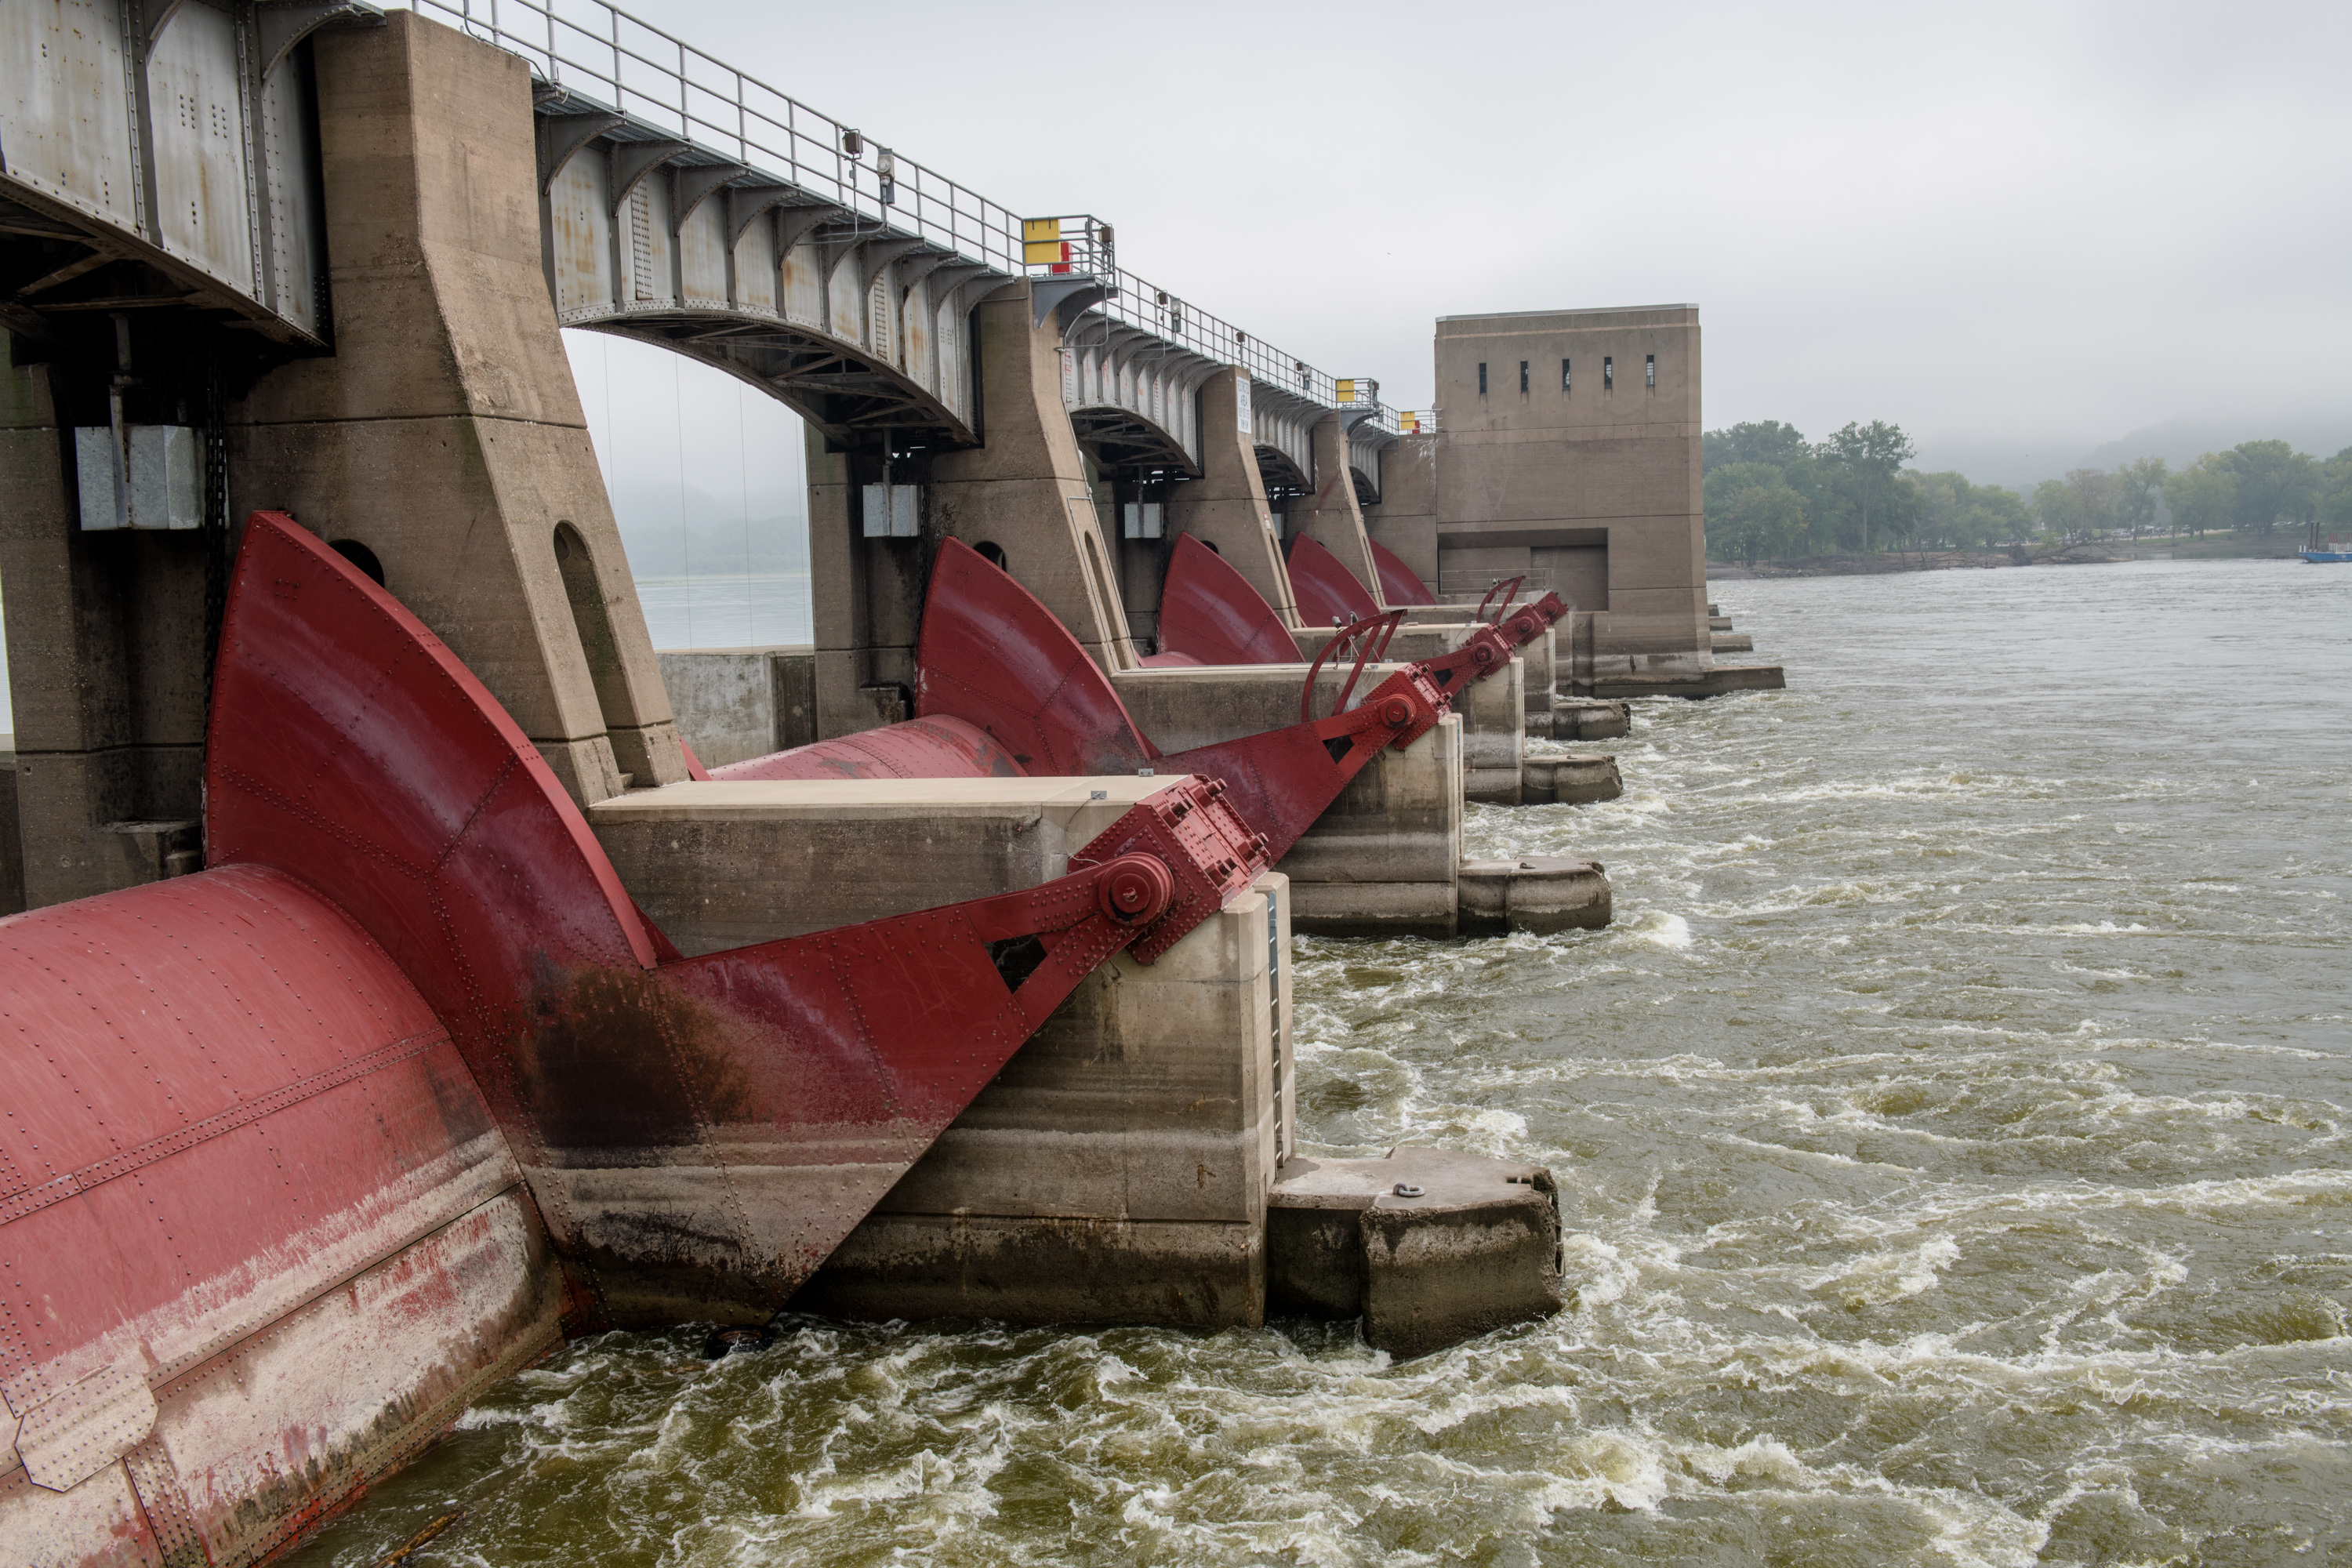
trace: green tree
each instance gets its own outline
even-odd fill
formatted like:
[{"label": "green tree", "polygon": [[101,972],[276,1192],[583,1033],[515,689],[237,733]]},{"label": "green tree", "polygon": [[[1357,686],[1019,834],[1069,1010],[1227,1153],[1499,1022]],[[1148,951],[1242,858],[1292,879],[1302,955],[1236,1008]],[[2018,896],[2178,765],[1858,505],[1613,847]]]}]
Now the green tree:
[{"label": "green tree", "polygon": [[1787,482],[1781,469],[1769,462],[1754,461],[1724,465],[1707,475],[1706,485],[1706,526],[1720,557],[1752,564],[1756,560],[1790,555],[1803,534],[1806,515],[1803,499]]},{"label": "green tree", "polygon": [[1882,421],[1874,421],[1866,426],[1851,422],[1822,443],[1819,454],[1841,468],[1857,490],[1860,503],[1861,549],[1869,553],[1871,509],[1874,495],[1895,479],[1904,465],[1916,454],[1913,443],[1899,426]]},{"label": "green tree", "polygon": [[1721,430],[1704,432],[1702,438],[1702,469],[1710,473],[1719,466],[1764,462],[1781,468],[1810,455],[1810,449],[1801,430],[1780,421],[1745,422]]},{"label": "green tree", "polygon": [[2165,481],[2164,497],[2177,529],[2189,531],[2198,535],[2229,525],[2236,510],[2236,479],[2219,455],[2209,453]]},{"label": "green tree", "polygon": [[2298,518],[2313,498],[2320,477],[2312,458],[2296,452],[2284,440],[2258,440],[2242,443],[2220,456],[2220,461],[2235,481],[2235,520],[2241,531],[2268,536],[2279,520]]},{"label": "green tree", "polygon": [[1884,537],[1918,548],[1925,520],[1925,498],[1919,487],[1906,476],[1897,472],[1880,489],[1874,504],[1874,516]]},{"label": "green tree", "polygon": [[2111,476],[2102,469],[2085,468],[2070,470],[2064,477],[2063,482],[2074,497],[2074,535],[2081,537],[2094,537],[2111,527],[2114,517],[2114,483]]},{"label": "green tree", "polygon": [[2314,548],[2318,545],[2321,524],[2336,531],[2352,527],[2352,447],[2347,447],[2321,466],[2315,520],[2311,533],[2311,543]]},{"label": "green tree", "polygon": [[2046,535],[2059,542],[2074,537],[2084,526],[2081,497],[2076,489],[2063,479],[2046,479],[2037,485],[2032,502],[2033,519]]},{"label": "green tree", "polygon": [[1916,490],[1922,513],[1918,527],[1922,540],[1944,548],[1968,550],[2013,541],[2029,531],[2025,503],[2016,492],[1998,486],[1976,485],[1958,472],[1920,473],[1913,470],[1905,476]]},{"label": "green tree", "polygon": [[1963,534],[1968,481],[1956,472],[1923,473],[1915,470],[1906,472],[1905,478],[1911,482],[1919,499],[1920,518],[1918,531],[1921,541],[1950,548],[1964,548],[1958,542]]},{"label": "green tree", "polygon": [[1977,531],[1978,543],[2004,543],[2021,539],[2029,531],[2030,518],[2026,501],[2017,491],[1998,486],[1974,486],[1969,497],[1970,524]]},{"label": "green tree", "polygon": [[2143,529],[2152,526],[2168,473],[2168,463],[2159,457],[2147,457],[2120,465],[2113,473],[2115,518],[2137,540]]}]

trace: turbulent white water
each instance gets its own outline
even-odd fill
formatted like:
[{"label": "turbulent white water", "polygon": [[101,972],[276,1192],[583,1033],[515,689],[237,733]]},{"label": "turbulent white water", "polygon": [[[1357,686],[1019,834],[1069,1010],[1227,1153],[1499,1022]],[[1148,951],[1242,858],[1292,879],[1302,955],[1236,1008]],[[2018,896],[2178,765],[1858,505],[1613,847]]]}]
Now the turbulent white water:
[{"label": "turbulent white water", "polygon": [[2352,984],[2352,567],[2149,564],[1717,584],[1723,607],[1788,668],[1790,691],[1644,707],[1620,754],[1628,794],[1599,807],[1474,808],[1474,854],[1589,854],[1609,865],[1618,922],[1603,933],[1456,942],[1301,941],[1297,957],[1302,1129],[1321,1151],[1367,1153],[1407,1139],[1549,1163],[1563,1183],[1575,1306],[1559,1318],[1398,1365],[1341,1327],[1287,1322],[1220,1334],[801,1324],[775,1352],[704,1365],[690,1333],[606,1335],[513,1381],[300,1558],[360,1568],[439,1513],[467,1512],[412,1563],[2301,1563],[2352,1560],[2352,1167],[2345,1143]]}]

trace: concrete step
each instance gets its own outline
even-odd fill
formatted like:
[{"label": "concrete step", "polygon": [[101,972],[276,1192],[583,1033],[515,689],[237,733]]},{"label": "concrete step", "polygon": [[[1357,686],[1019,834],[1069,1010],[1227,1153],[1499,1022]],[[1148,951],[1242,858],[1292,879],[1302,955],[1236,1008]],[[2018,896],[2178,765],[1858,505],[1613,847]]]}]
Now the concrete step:
[{"label": "concrete step", "polygon": [[1622,778],[1613,755],[1594,753],[1558,757],[1528,757],[1522,760],[1520,805],[1564,804],[1578,805],[1618,798],[1622,793]]},{"label": "concrete step", "polygon": [[1696,674],[1652,679],[1628,675],[1603,677],[1594,681],[1595,695],[1625,699],[1643,697],[1677,697],[1699,699],[1742,690],[1777,690],[1786,689],[1782,666],[1759,664],[1716,665]]},{"label": "concrete step", "polygon": [[1733,630],[1733,621],[1728,617],[1711,613],[1709,618],[1709,626],[1712,631],[1720,632]]},{"label": "concrete step", "polygon": [[1400,1358],[1423,1355],[1500,1327],[1549,1317],[1562,1307],[1559,1218],[1554,1181],[1547,1168],[1427,1148],[1400,1146],[1381,1159],[1332,1160],[1295,1157],[1285,1165],[1267,1197],[1266,1304],[1269,1314],[1362,1320],[1366,1342]]},{"label": "concrete step", "polygon": [[1753,651],[1753,640],[1751,635],[1717,632],[1711,635],[1711,652],[1717,654]]}]

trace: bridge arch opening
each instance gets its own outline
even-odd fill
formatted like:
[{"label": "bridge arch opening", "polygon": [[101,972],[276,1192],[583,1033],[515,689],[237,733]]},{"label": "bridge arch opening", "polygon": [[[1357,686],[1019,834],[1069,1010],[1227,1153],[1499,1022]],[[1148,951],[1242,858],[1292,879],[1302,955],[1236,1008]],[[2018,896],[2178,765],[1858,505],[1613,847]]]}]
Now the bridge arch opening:
[{"label": "bridge arch opening", "polygon": [[789,405],[741,379],[669,348],[605,332],[566,329],[562,337],[625,553],[655,648],[805,646],[814,641],[804,421]]},{"label": "bridge arch opening", "polygon": [[610,610],[585,537],[568,521],[559,521],[552,533],[552,545],[581,650],[587,666],[606,731],[635,728],[637,722],[623,667],[618,641],[612,628]]}]

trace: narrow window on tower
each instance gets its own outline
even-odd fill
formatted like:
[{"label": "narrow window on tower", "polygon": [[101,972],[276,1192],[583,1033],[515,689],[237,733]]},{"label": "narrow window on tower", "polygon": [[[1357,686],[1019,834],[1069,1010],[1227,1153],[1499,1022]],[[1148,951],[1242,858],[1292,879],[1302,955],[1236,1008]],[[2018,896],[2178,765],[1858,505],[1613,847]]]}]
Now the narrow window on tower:
[{"label": "narrow window on tower", "polygon": [[1521,361],[1518,367],[1519,376],[1519,390],[1524,395],[1529,391],[1529,362]]},{"label": "narrow window on tower", "polygon": [[1655,385],[1655,357],[1654,353],[1646,356],[1645,374],[1646,385],[1654,389]]},{"label": "narrow window on tower", "polygon": [[1479,362],[1477,368],[1478,392],[1481,396],[1487,395],[1487,365],[1486,362]]},{"label": "narrow window on tower", "polygon": [[1564,394],[1570,391],[1570,359],[1564,357],[1560,363],[1560,388]]},{"label": "narrow window on tower", "polygon": [[1604,356],[1603,368],[1603,392],[1613,391],[1613,356]]}]

